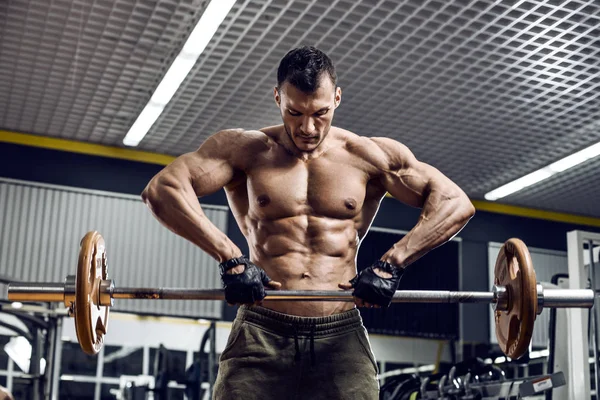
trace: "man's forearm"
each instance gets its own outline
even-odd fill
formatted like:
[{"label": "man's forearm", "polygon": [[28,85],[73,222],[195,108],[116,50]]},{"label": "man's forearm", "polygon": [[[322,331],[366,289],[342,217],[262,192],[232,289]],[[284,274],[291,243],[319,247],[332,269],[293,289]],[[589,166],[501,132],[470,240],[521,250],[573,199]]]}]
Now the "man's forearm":
[{"label": "man's forearm", "polygon": [[387,252],[380,259],[396,266],[403,268],[417,260],[431,250],[445,243],[457,234],[467,223],[474,213],[474,207],[466,196],[460,195],[453,197],[444,196],[433,190],[427,198],[424,205],[418,222],[412,230],[408,233]]},{"label": "man's forearm", "polygon": [[160,186],[150,186],[143,192],[142,197],[156,218],[168,229],[195,244],[219,262],[243,255],[241,250],[207,218],[202,209],[192,188],[187,189],[166,185]]}]

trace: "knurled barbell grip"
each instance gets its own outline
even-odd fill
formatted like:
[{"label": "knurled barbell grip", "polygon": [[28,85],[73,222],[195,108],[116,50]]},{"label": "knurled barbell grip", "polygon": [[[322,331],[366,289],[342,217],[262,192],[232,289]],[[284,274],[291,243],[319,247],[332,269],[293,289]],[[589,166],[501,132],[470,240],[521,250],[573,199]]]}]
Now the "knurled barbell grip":
[{"label": "knurled barbell grip", "polygon": [[[117,299],[142,299],[185,300],[225,300],[223,289],[208,289],[204,290],[181,288],[131,288],[125,287],[119,288],[115,287],[112,292],[112,298]],[[408,291],[402,290],[395,293],[392,302],[398,303],[494,303],[494,295],[490,292],[462,292],[440,291]],[[305,301],[353,301],[352,292],[336,290],[326,291],[266,290],[266,300]]]},{"label": "knurled barbell grip", "polygon": [[[101,305],[106,305],[107,299],[152,299],[175,300],[224,300],[224,291],[220,289],[152,288],[114,287],[111,281],[104,281],[100,290]],[[392,302],[397,303],[488,303],[496,305],[496,309],[501,311],[506,307],[510,294],[502,287],[495,287],[492,292],[465,292],[451,291],[405,290],[397,291],[394,296]],[[8,292],[9,301],[60,302],[65,301],[65,284],[53,283],[14,283],[9,285]],[[542,290],[543,308],[560,308],[564,307],[581,308],[592,308],[594,303],[594,291],[589,289],[542,289],[538,286],[538,290]],[[267,290],[266,300],[309,301],[353,301],[352,291],[306,291],[284,290]]]},{"label": "knurled barbell grip", "polygon": [[[113,299],[136,299],[191,300],[225,300],[224,291],[220,289],[208,289],[204,290],[181,288],[152,288],[114,287],[112,294]],[[494,303],[493,292],[462,292],[440,291],[408,291],[402,290],[395,293],[392,301],[396,303],[404,302],[409,303]],[[307,301],[353,301],[352,291],[331,290],[313,291],[286,290],[266,290],[266,300]]]},{"label": "knurled barbell grip", "polygon": [[[112,299],[152,299],[175,300],[224,300],[224,291],[219,289],[157,288],[125,287],[114,287],[111,282],[102,285],[101,294],[109,294]],[[397,291],[392,302],[443,303],[495,303],[494,294],[490,292],[462,292],[440,291]],[[55,283],[14,283],[9,285],[8,296],[10,301],[63,302],[65,298],[65,284]],[[326,291],[266,290],[267,300],[342,301],[352,301],[352,293],[348,291],[342,291],[336,290]]]}]

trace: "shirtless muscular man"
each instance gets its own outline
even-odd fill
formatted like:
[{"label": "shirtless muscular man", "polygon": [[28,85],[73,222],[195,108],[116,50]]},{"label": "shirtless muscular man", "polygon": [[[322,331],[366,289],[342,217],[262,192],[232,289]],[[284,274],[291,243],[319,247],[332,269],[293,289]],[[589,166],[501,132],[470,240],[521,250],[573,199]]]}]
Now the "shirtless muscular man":
[{"label": "shirtless muscular man", "polygon": [[[197,245],[219,262],[227,302],[240,305],[225,349],[221,354],[214,394],[214,399],[378,399],[377,367],[357,306],[387,307],[406,267],[432,249],[443,244],[457,234],[475,213],[471,202],[460,188],[432,166],[418,161],[406,146],[386,137],[364,137],[332,125],[334,111],[340,104],[342,92],[338,86],[334,65],[328,56],[314,47],[302,47],[289,51],[280,62],[274,96],[284,124],[253,131],[229,129],[213,134],[196,151],[180,156],[153,178],[141,196],[157,219],[167,228]],[[356,257],[362,238],[366,235],[386,191],[402,202],[422,209],[419,221],[410,232],[370,266],[357,274]],[[225,189],[230,207],[249,247],[249,258],[206,218],[197,199],[221,189]],[[356,304],[344,302],[269,302],[264,293],[265,286],[272,289],[305,290],[352,289]]]}]

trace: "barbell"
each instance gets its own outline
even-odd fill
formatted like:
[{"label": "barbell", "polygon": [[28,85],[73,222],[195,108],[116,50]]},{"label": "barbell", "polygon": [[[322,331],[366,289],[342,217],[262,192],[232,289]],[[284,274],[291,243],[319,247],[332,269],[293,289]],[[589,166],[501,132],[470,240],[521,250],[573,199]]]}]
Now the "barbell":
[{"label": "barbell", "polygon": [[[536,316],[545,308],[569,307],[574,308],[590,308],[594,306],[595,295],[592,289],[545,289],[538,283],[527,246],[520,239],[512,238],[503,244],[497,257],[494,270],[494,284],[491,292],[466,292],[415,290],[399,290],[393,295],[392,303],[492,303],[495,315],[495,330],[499,345],[506,356],[517,359],[527,352],[532,336]],[[104,239],[98,231],[90,231],[81,240],[76,275],[67,276],[64,283],[10,283],[8,289],[8,300],[23,302],[63,302],[69,310],[69,315],[74,317],[77,337],[83,352],[92,355],[97,354],[102,347],[107,330],[110,308],[114,303],[114,299],[150,299],[225,300],[224,291],[220,289],[201,290],[184,288],[168,288],[116,287],[113,281],[108,279],[106,248]],[[350,291],[334,290],[328,291],[267,290],[265,300],[306,301],[355,301]]]}]

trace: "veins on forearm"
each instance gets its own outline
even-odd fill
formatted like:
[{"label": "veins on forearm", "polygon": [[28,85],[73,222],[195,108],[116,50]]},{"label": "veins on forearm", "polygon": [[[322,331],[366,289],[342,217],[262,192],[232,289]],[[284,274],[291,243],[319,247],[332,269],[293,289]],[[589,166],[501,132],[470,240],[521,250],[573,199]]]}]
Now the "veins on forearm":
[{"label": "veins on forearm", "polygon": [[[175,233],[189,240],[220,262],[237,255],[240,251],[208,218],[204,213],[193,190],[165,182],[159,195],[162,199],[152,202],[154,212],[158,219],[168,228]],[[162,206],[167,203],[167,207]]]},{"label": "veins on forearm", "polygon": [[426,253],[444,243],[450,239],[461,229],[465,222],[460,211],[460,204],[461,200],[459,195],[451,195],[435,190],[431,190],[425,201],[419,220],[412,230],[394,246],[386,256],[388,258],[395,261],[395,264],[400,266],[405,267],[418,259]]}]

